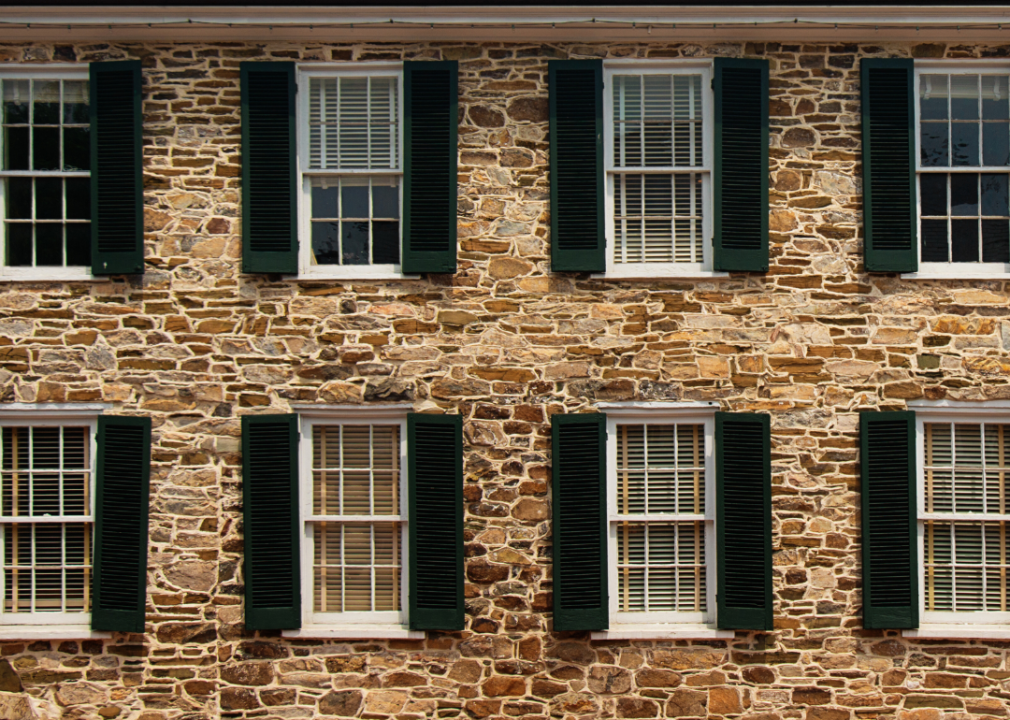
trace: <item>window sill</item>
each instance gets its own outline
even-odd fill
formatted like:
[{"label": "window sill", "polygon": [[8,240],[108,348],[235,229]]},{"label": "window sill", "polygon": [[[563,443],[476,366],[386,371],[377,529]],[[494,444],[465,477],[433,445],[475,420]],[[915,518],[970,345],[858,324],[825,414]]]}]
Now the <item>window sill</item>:
[{"label": "window sill", "polygon": [[611,272],[590,274],[592,279],[628,281],[651,281],[702,280],[730,278],[730,273],[719,271],[693,271],[677,273],[662,271],[651,271],[631,272],[622,270]]},{"label": "window sill", "polygon": [[112,638],[112,632],[94,631],[88,626],[74,625],[6,625],[0,624],[0,640],[78,640]]},{"label": "window sill", "polygon": [[349,640],[370,639],[425,639],[425,632],[405,629],[401,626],[371,625],[362,625],[353,627],[337,628],[330,626],[309,626],[296,630],[282,630],[282,636],[289,638],[324,639],[345,639]]},{"label": "window sill", "polygon": [[665,640],[688,639],[730,639],[735,637],[735,630],[721,630],[702,625],[681,625],[665,624],[643,625],[614,625],[607,631],[591,632],[591,639],[596,640]]},{"label": "window sill", "polygon": [[987,279],[994,280],[1006,280],[1010,279],[1010,273],[1003,270],[993,270],[982,269],[975,271],[968,270],[955,272],[945,271],[935,271],[929,270],[913,273],[901,273],[900,278],[904,280],[983,280]]},{"label": "window sill", "polygon": [[367,280],[401,281],[406,280],[421,280],[424,276],[420,274],[407,274],[384,271],[372,271],[363,266],[363,270],[352,273],[341,274],[317,272],[300,273],[296,276],[289,276],[298,281],[324,281],[343,282]]},{"label": "window sill", "polygon": [[902,631],[902,636],[910,638],[941,639],[986,639],[1001,640],[1010,639],[1010,627],[1003,625],[969,625],[965,624],[951,625],[934,624],[936,625],[924,625],[917,629]]},{"label": "window sill", "polygon": [[23,269],[5,268],[0,273],[0,282],[58,282],[105,281],[109,280],[109,276],[93,276],[87,268],[27,268]]}]

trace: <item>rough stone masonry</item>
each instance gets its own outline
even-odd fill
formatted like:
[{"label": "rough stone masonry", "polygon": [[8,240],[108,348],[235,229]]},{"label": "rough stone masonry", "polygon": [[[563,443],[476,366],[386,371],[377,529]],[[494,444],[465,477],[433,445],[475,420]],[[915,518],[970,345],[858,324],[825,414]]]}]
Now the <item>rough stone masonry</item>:
[{"label": "rough stone masonry", "polygon": [[[40,63],[140,58],[144,66],[146,275],[89,282],[0,282],[0,394],[3,402],[104,402],[154,419],[147,633],[84,641],[0,641],[0,692],[11,707],[29,697],[39,717],[192,720],[227,718],[624,718],[703,717],[755,720],[949,720],[1008,717],[1010,640],[908,640],[897,633],[861,629],[856,411],[904,407],[908,399],[1010,400],[1010,292],[1005,281],[916,281],[865,273],[862,266],[858,60],[862,57],[1008,58],[1010,46],[938,44],[492,44],[278,44],[0,45],[1,61]],[[593,407],[600,400],[712,400],[725,410],[770,412],[772,423],[775,631],[715,641],[591,641],[586,634],[550,633],[551,565],[549,416]],[[248,633],[242,625],[240,415],[312,403],[405,402],[464,416],[467,630],[414,641],[324,641]],[[771,62],[771,266],[768,273],[699,281],[616,281],[549,272],[546,60],[555,57],[766,57]],[[382,282],[313,281],[240,274],[239,62],[259,58],[310,62],[439,58],[460,60],[458,273]]]}]

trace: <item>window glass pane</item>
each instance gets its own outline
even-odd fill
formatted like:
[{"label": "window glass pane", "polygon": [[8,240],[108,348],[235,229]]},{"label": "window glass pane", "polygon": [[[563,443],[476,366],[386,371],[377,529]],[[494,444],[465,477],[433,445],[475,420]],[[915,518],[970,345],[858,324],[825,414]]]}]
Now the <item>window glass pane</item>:
[{"label": "window glass pane", "polygon": [[36,266],[63,266],[63,225],[58,223],[40,223],[35,226],[36,251],[35,260]]},{"label": "window glass pane", "polygon": [[373,263],[378,264],[400,264],[400,228],[398,222],[392,222],[374,221],[372,225],[373,249]]},{"label": "window glass pane", "polygon": [[61,178],[55,177],[40,177],[35,179],[35,218],[40,219],[63,219],[63,182]]},{"label": "window glass pane", "polygon": [[312,262],[317,265],[332,264],[340,264],[339,222],[324,222],[314,221],[311,223],[312,229]]},{"label": "window glass pane", "polygon": [[920,117],[924,120],[948,120],[948,76],[935,74],[923,74],[920,78]]},{"label": "window glass pane", "polygon": [[31,266],[33,255],[33,238],[32,225],[25,223],[11,223],[6,225],[7,239],[7,264],[11,266]]},{"label": "window glass pane", "polygon": [[1005,166],[1010,165],[1010,123],[1003,121],[983,123],[983,165],[990,166]]},{"label": "window glass pane", "polygon": [[953,123],[951,144],[952,150],[952,166],[975,166],[979,164],[979,125],[975,123]]},{"label": "window glass pane", "polygon": [[46,127],[34,126],[32,134],[32,169],[45,171],[60,170],[60,129],[56,127]]},{"label": "window glass pane", "polygon": [[947,199],[947,175],[936,173],[926,173],[919,175],[921,216],[946,216],[948,208]]},{"label": "window glass pane", "polygon": [[32,84],[33,98],[33,113],[32,124],[37,125],[58,125],[60,121],[60,82],[48,80],[34,80]]},{"label": "window glass pane", "polygon": [[981,174],[981,203],[982,207],[981,214],[985,216],[1007,216],[1010,211],[1008,189],[1008,174]]},{"label": "window glass pane", "polygon": [[29,124],[30,81],[5,79],[3,83],[3,123],[8,124]]},{"label": "window glass pane", "polygon": [[1010,262],[1010,223],[1006,220],[991,220],[983,219],[982,225],[983,262]]},{"label": "window glass pane", "polygon": [[28,126],[20,127],[4,127],[4,170],[29,170],[29,154],[30,144]]},{"label": "window glass pane", "polygon": [[365,221],[343,221],[341,227],[342,265],[365,265],[370,264],[369,242],[369,223]]},{"label": "window glass pane", "polygon": [[89,124],[90,120],[88,107],[89,99],[89,81],[63,81],[63,123],[68,124]]},{"label": "window glass pane", "polygon": [[979,258],[979,223],[976,219],[967,220],[953,219],[951,223],[951,262],[977,262]]},{"label": "window glass pane", "polygon": [[63,129],[64,145],[64,156],[63,169],[67,171],[88,171],[90,167],[90,132],[88,127],[68,127]]},{"label": "window glass pane", "polygon": [[383,184],[383,178],[372,178],[372,217],[388,219],[399,219],[399,189],[395,181],[389,184]]},{"label": "window glass pane", "polygon": [[978,75],[965,75],[955,74],[950,77],[951,116],[953,120],[979,120],[979,108],[980,96]]},{"label": "window glass pane", "polygon": [[335,178],[313,178],[311,182],[311,194],[312,218],[339,218],[339,181]]},{"label": "window glass pane", "polygon": [[7,178],[5,181],[7,185],[6,202],[6,218],[11,219],[32,219],[32,178]]},{"label": "window glass pane", "polygon": [[89,223],[73,223],[65,225],[66,241],[66,262],[68,266],[91,266],[91,227]]},{"label": "window glass pane", "polygon": [[346,178],[341,181],[341,218],[369,218],[369,184],[367,178]]},{"label": "window glass pane", "polygon": [[69,178],[65,180],[66,194],[66,218],[71,219],[90,219],[90,187],[91,183],[89,178]]},{"label": "window glass pane", "polygon": [[920,162],[923,167],[941,167],[949,165],[949,138],[948,133],[949,129],[947,123],[923,122],[921,126],[920,137]]},{"label": "window glass pane", "polygon": [[951,215],[958,216],[978,216],[978,190],[979,176],[975,174],[958,173],[950,175],[951,209]]}]

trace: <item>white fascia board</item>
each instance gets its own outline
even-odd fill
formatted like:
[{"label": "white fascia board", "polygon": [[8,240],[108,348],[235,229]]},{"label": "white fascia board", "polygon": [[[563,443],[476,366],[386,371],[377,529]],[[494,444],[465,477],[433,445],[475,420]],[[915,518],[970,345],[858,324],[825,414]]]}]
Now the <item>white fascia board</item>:
[{"label": "white fascia board", "polygon": [[947,6],[909,9],[899,5],[851,8],[823,6],[793,7],[618,6],[579,8],[552,6],[505,8],[498,6],[439,7],[409,8],[393,6],[329,7],[223,7],[211,5],[172,8],[135,6],[47,7],[4,8],[0,13],[0,26],[8,40],[151,40],[155,41],[262,40],[317,42],[422,41],[507,41],[652,42],[707,40],[826,42],[872,41],[887,42],[926,40],[1007,42],[1010,38],[1010,9],[1006,6]]}]

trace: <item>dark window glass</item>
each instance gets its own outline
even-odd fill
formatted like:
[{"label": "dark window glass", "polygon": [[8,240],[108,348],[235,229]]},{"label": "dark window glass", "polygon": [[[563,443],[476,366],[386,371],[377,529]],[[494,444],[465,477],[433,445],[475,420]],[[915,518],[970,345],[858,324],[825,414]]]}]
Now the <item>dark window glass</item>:
[{"label": "dark window glass", "polygon": [[362,265],[370,263],[369,250],[369,221],[343,221],[341,225],[343,265]]},{"label": "dark window glass", "polygon": [[35,179],[36,196],[35,201],[35,218],[40,219],[63,219],[63,200],[63,179],[56,177],[41,177]]},{"label": "dark window glass", "polygon": [[956,262],[977,262],[979,258],[978,220],[951,220],[951,261]]},{"label": "dark window glass", "polygon": [[64,171],[88,171],[90,167],[90,141],[89,128],[64,128]]},{"label": "dark window glass", "polygon": [[339,191],[337,187],[328,187],[314,186],[311,189],[312,215],[315,218],[339,218],[338,200],[339,196]]},{"label": "dark window glass", "polygon": [[1010,215],[1010,196],[1008,196],[1008,181],[1010,177],[1006,174],[981,174],[981,214],[985,216],[1005,216]]},{"label": "dark window glass", "polygon": [[935,173],[925,173],[920,175],[920,192],[921,214],[925,216],[946,216],[948,208],[947,197],[947,175]]},{"label": "dark window glass", "polygon": [[66,254],[68,266],[91,266],[91,225],[87,223],[70,223],[65,226],[66,230]]},{"label": "dark window glass", "polygon": [[922,234],[921,241],[922,245],[921,252],[923,262],[948,262],[947,220],[921,220],[921,227]]},{"label": "dark window glass", "polygon": [[63,225],[58,223],[40,223],[35,226],[36,244],[36,266],[63,266]]},{"label": "dark window glass", "polygon": [[33,131],[33,143],[32,147],[33,157],[33,170],[60,170],[60,129],[56,127],[42,127],[34,126]]},{"label": "dark window glass", "polygon": [[6,127],[4,131],[4,168],[8,170],[29,170],[29,127]]},{"label": "dark window glass", "polygon": [[32,178],[7,178],[7,187],[6,218],[11,219],[32,219]]},{"label": "dark window glass", "polygon": [[340,260],[339,251],[339,223],[333,222],[312,222],[312,243],[313,257],[316,264],[339,264]]},{"label": "dark window glass", "polygon": [[341,218],[369,218],[368,185],[353,185],[343,184],[341,188]]},{"label": "dark window glass", "polygon": [[948,125],[939,123],[922,123],[920,141],[921,146],[920,153],[922,167],[944,167],[949,166],[948,149]]},{"label": "dark window glass", "polygon": [[1004,219],[1000,220],[982,220],[982,230],[983,262],[1010,262],[1010,221]]},{"label": "dark window glass", "polygon": [[951,174],[950,178],[951,190],[951,216],[978,216],[978,186],[979,176],[973,173],[964,174]]},{"label": "dark window glass", "polygon": [[1010,123],[1004,122],[985,122],[983,126],[983,165],[990,166],[1005,166],[1010,165]]},{"label": "dark window glass", "polygon": [[90,219],[90,178],[68,178],[66,182],[66,218],[71,219]]},{"label": "dark window glass", "polygon": [[60,81],[34,80],[32,89],[34,102],[33,109],[33,125],[58,125],[60,121]]},{"label": "dark window glass", "polygon": [[373,217],[382,218],[399,218],[399,189],[395,186],[374,185],[372,189],[373,203]]},{"label": "dark window glass", "polygon": [[400,260],[399,253],[399,246],[400,242],[398,222],[384,221],[373,221],[372,225],[373,241],[373,263],[378,264],[399,264]]},{"label": "dark window glass", "polygon": [[952,166],[974,166],[979,164],[979,127],[977,123],[953,123],[952,128]]},{"label": "dark window glass", "polygon": [[27,223],[12,223],[6,225],[7,238],[7,264],[13,266],[32,266],[32,225]]}]

